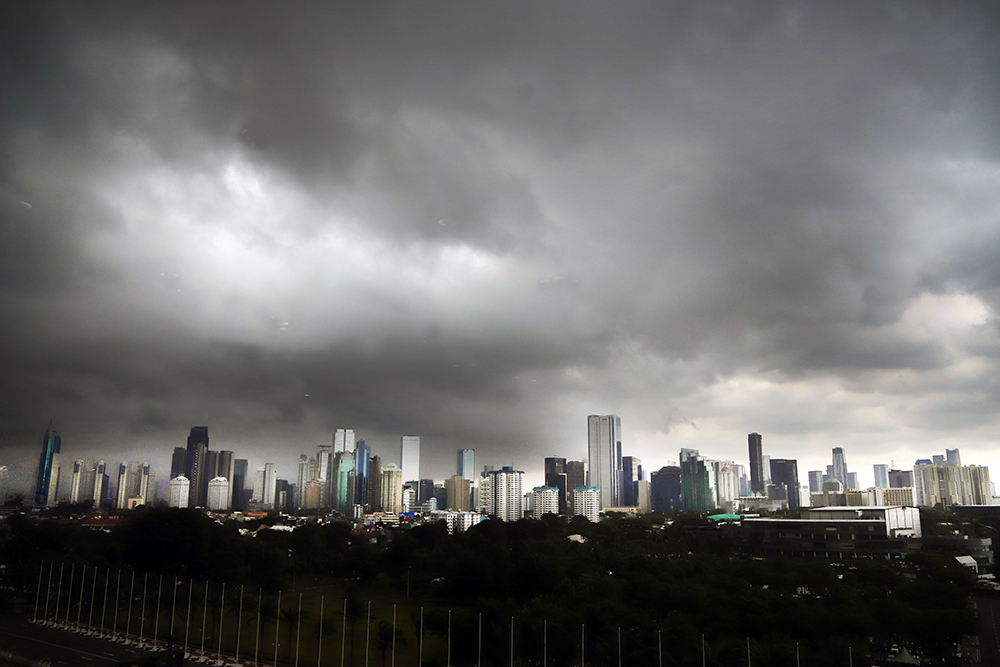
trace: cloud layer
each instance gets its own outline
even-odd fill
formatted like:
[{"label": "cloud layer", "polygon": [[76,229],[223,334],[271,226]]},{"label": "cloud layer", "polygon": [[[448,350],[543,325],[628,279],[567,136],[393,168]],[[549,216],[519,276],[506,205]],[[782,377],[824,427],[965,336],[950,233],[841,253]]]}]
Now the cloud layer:
[{"label": "cloud layer", "polygon": [[774,456],[799,457],[800,473],[826,464],[831,446],[844,446],[865,480],[874,461],[899,465],[960,445],[966,462],[999,465],[1000,160],[998,11],[991,3],[735,3],[698,4],[439,3],[432,6],[233,3],[109,3],[84,10],[63,4],[6,6],[0,46],[0,408],[8,456],[31,456],[50,416],[64,435],[66,452],[102,449],[162,456],[195,424],[209,424],[215,442],[286,467],[340,427],[351,427],[387,454],[403,432],[423,435],[426,469],[439,478],[451,473],[456,447],[475,447],[481,462],[538,470],[543,455],[585,456],[587,413],[621,414],[629,451],[655,469],[689,445],[715,457],[746,458],[745,433],[758,430]]}]

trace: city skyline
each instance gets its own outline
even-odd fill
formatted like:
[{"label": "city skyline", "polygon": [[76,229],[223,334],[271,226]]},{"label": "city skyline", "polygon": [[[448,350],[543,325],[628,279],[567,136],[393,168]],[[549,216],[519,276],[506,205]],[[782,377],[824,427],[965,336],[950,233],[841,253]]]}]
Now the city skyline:
[{"label": "city skyline", "polygon": [[919,458],[961,447],[965,460],[1000,467],[1000,203],[997,6],[965,3],[713,3],[439,5],[398,7],[223,5],[8,3],[2,7],[0,58],[6,103],[0,110],[0,463],[18,475],[34,475],[39,435],[51,418],[62,437],[62,459],[148,460],[162,471],[195,424],[211,429],[214,449],[238,452],[255,467],[271,459],[286,479],[295,479],[297,459],[349,428],[388,464],[403,434],[421,436],[421,476],[448,479],[458,449],[475,448],[477,465],[513,466],[539,484],[544,457],[587,458],[586,414],[621,415],[623,452],[655,471],[684,447],[724,460],[746,461],[747,433],[763,433],[769,458],[797,460],[799,473],[826,468],[831,447],[842,447],[866,485],[876,463],[908,467]]}]

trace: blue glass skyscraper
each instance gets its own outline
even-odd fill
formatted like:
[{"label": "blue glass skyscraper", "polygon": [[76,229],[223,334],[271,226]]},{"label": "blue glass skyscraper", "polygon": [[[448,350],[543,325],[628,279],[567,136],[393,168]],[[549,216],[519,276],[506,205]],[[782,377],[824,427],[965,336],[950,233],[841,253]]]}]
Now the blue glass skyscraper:
[{"label": "blue glass skyscraper", "polygon": [[[35,489],[35,505],[44,507],[48,505],[53,468],[57,467],[58,457],[61,446],[61,439],[59,435],[52,427],[51,421],[43,436],[43,446],[40,457]],[[53,494],[56,489],[52,489]]]}]

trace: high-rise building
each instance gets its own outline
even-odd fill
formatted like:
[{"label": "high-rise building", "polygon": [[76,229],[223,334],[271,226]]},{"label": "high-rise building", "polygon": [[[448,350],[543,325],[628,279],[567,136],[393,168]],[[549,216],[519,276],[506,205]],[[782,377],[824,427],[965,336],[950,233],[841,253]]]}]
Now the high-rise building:
[{"label": "high-rise building", "polygon": [[380,501],[381,511],[386,513],[395,514],[402,512],[403,508],[403,500],[402,496],[403,484],[403,471],[393,462],[381,468]]},{"label": "high-rise building", "polygon": [[524,472],[515,470],[510,466],[505,466],[498,470],[493,470],[485,473],[480,483],[480,502],[487,514],[494,516],[504,521],[516,521],[523,518],[523,496],[522,492],[523,478]]},{"label": "high-rise building", "polygon": [[209,481],[207,499],[207,509],[215,511],[224,511],[230,509],[231,501],[230,483],[228,479],[222,476],[217,476]]},{"label": "high-rise building", "polygon": [[559,489],[547,486],[540,486],[533,488],[530,494],[530,509],[531,517],[535,519],[541,519],[544,514],[558,514],[559,510]]},{"label": "high-rise building", "polygon": [[890,469],[888,472],[889,488],[914,488],[913,471]]},{"label": "high-rise building", "polygon": [[739,481],[735,472],[736,465],[733,461],[721,460],[712,460],[710,463],[714,469],[716,504],[719,508],[725,508],[730,512],[739,492]]},{"label": "high-rise building", "polygon": [[847,468],[846,457],[843,448],[839,447],[832,448],[832,454],[833,476],[839,480],[843,485],[845,489],[849,489],[848,466]]},{"label": "high-rise building", "polygon": [[584,486],[586,482],[585,462],[581,461],[567,461],[565,469],[567,478],[567,489],[570,490],[580,486]]},{"label": "high-rise building", "polygon": [[628,506],[633,507],[638,505],[638,483],[644,479],[643,471],[641,461],[639,458],[632,456],[622,456],[622,465],[620,491],[620,499],[623,506]]},{"label": "high-rise building", "polygon": [[355,480],[355,464],[353,450],[342,450],[335,452],[333,468],[331,476],[332,480],[331,499],[332,507],[343,516],[353,517],[353,511],[355,492],[354,486]]},{"label": "high-rise building", "polygon": [[559,490],[559,514],[565,515],[567,513],[568,501],[566,463],[566,459],[562,457],[546,457],[544,460],[544,478],[545,486],[555,488]]},{"label": "high-rise building", "polygon": [[622,450],[620,417],[613,415],[588,415],[588,484],[601,489],[601,503],[602,509],[606,507],[618,507],[621,503],[620,487],[622,466]]},{"label": "high-rise building", "polygon": [[93,494],[91,498],[94,508],[105,508],[105,500],[109,500],[108,496],[109,492],[109,478],[105,461],[100,460],[95,463],[94,478]]},{"label": "high-rise building", "polygon": [[51,506],[55,504],[58,486],[59,470],[59,455],[61,448],[61,436],[52,428],[51,421],[43,436],[43,442],[36,479],[35,490],[35,505],[43,507]]},{"label": "high-rise building", "polygon": [[330,503],[329,495],[330,471],[332,467],[333,453],[336,440],[336,433],[334,433],[332,444],[319,444],[316,458],[319,477],[322,489],[320,503],[320,507],[328,507]]},{"label": "high-rise building", "polygon": [[354,453],[355,467],[355,504],[363,508],[369,506],[368,497],[368,489],[370,481],[369,472],[369,461],[371,457],[371,449],[366,443],[364,439],[356,441]]},{"label": "high-rise building", "polygon": [[823,471],[809,471],[808,474],[810,494],[815,494],[822,493],[822,486],[824,474]]},{"label": "high-rise building", "polygon": [[355,439],[355,433],[353,429],[336,429],[333,442],[333,452],[353,452],[356,446]]},{"label": "high-rise building", "polygon": [[370,511],[382,511],[381,498],[381,483],[382,479],[381,474],[382,472],[380,456],[374,455],[369,459],[368,466],[368,486],[367,505]]},{"label": "high-rise building", "polygon": [[945,463],[949,465],[960,466],[962,465],[959,450],[958,448],[950,450],[948,449],[945,450]]},{"label": "high-rise building", "polygon": [[189,498],[189,480],[181,474],[170,481],[169,486],[168,506],[174,508],[186,508]]},{"label": "high-rise building", "polygon": [[217,465],[213,476],[218,476],[223,477],[231,483],[233,478],[235,465],[234,452],[230,450],[221,450],[218,454]]},{"label": "high-rise building", "polygon": [[206,470],[207,464],[207,455],[209,444],[208,427],[192,427],[187,441],[186,462],[186,476],[190,483],[188,507],[204,507],[207,502],[207,483],[210,477]]},{"label": "high-rise building", "polygon": [[170,479],[173,479],[178,476],[183,476],[186,471],[186,455],[187,451],[185,447],[175,447],[172,455],[171,464]]},{"label": "high-rise building", "polygon": [[275,468],[273,463],[265,463],[265,465],[257,468],[255,477],[253,493],[253,501],[264,505],[271,508],[275,507],[275,499],[277,480]]},{"label": "high-rise building", "polygon": [[457,474],[446,480],[446,497],[447,495],[446,509],[456,511],[467,511],[471,509],[472,498],[471,495],[471,482],[465,478],[462,474]]},{"label": "high-rise building", "polygon": [[888,473],[888,466],[885,464],[874,464],[873,469],[874,472],[875,488],[889,488]]},{"label": "high-rise building", "polygon": [[599,521],[601,508],[601,493],[599,488],[591,486],[577,486],[572,491],[572,498],[573,514],[585,517],[590,521],[595,523]]},{"label": "high-rise building", "polygon": [[417,502],[422,504],[434,496],[434,486],[435,488],[434,480],[430,479],[422,479],[417,482]]},{"label": "high-rise building", "polygon": [[762,437],[759,433],[750,433],[748,436],[750,479],[750,489],[753,495],[760,495],[764,494],[766,487],[763,458]]},{"label": "high-rise building", "polygon": [[472,481],[476,478],[475,457],[475,449],[463,449],[457,451],[457,474],[468,480]]},{"label": "high-rise building", "polygon": [[[137,504],[144,505],[149,501],[149,481],[150,467],[148,463],[136,461],[124,461],[119,464],[118,474],[116,508],[121,509],[126,509]],[[142,499],[137,502],[130,502],[136,499]]]},{"label": "high-rise building", "polygon": [[404,480],[420,480],[420,436],[409,435],[401,437],[400,446],[400,468],[403,474]]},{"label": "high-rise building", "polygon": [[701,456],[691,456],[686,460],[681,462],[681,474],[683,501],[685,511],[694,512],[704,512],[712,510],[718,506],[715,490],[714,468],[708,460]]},{"label": "high-rise building", "polygon": [[232,502],[231,506],[233,509],[242,510],[246,509],[246,483],[248,475],[249,463],[247,459],[234,459],[234,463],[232,485]]},{"label": "high-rise building", "polygon": [[782,487],[785,491],[789,510],[794,511],[800,509],[800,487],[797,470],[797,459],[770,459],[771,482],[773,486]]},{"label": "high-rise building", "polygon": [[650,474],[651,510],[661,512],[674,513],[683,511],[681,471],[680,466],[666,466]]},{"label": "high-rise building", "polygon": [[94,486],[96,467],[96,462],[91,460],[76,460],[74,463],[71,483],[70,502],[74,504],[83,502],[92,501],[94,493]]}]

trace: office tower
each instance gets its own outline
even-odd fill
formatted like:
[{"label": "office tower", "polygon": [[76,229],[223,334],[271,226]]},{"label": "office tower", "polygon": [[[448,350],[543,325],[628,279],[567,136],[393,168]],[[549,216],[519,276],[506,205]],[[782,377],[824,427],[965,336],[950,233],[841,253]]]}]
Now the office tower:
[{"label": "office tower", "polygon": [[762,495],[765,491],[766,486],[764,470],[762,440],[762,436],[757,433],[750,433],[748,437],[750,477],[750,489],[753,495]]},{"label": "office tower", "polygon": [[230,509],[231,501],[230,483],[228,479],[222,476],[217,476],[209,481],[207,499],[207,509],[215,511],[224,511]]},{"label": "office tower", "polygon": [[381,460],[379,456],[374,455],[369,459],[368,466],[368,486],[367,505],[370,511],[382,511],[381,498]]},{"label": "office tower", "polygon": [[457,474],[471,481],[476,477],[475,461],[475,449],[463,449],[457,451]]},{"label": "office tower", "polygon": [[286,511],[290,508],[290,504],[294,498],[295,491],[294,484],[289,483],[286,479],[278,478],[275,481],[275,503],[274,507],[276,511]]},{"label": "office tower", "polygon": [[622,465],[621,442],[621,429],[620,418],[616,415],[588,415],[588,484],[601,490],[601,508],[619,506],[621,501],[620,486]]},{"label": "office tower", "polygon": [[797,460],[793,459],[771,459],[770,464],[771,478],[773,486],[785,488],[789,511],[794,511],[800,509],[800,487],[797,470]]},{"label": "office tower", "polygon": [[681,448],[679,455],[679,461],[683,462],[691,458],[699,456],[700,454],[699,450],[690,448]]},{"label": "office tower", "polygon": [[692,456],[681,462],[682,497],[685,511],[696,512],[707,512],[717,507],[717,499],[715,493],[714,467],[703,456]]},{"label": "office tower", "polygon": [[295,505],[299,508],[303,508],[303,502],[302,493],[304,492],[306,483],[312,479],[310,472],[310,462],[315,462],[304,454],[300,454],[298,463]]},{"label": "office tower", "polygon": [[355,439],[355,433],[353,429],[336,429],[333,441],[333,452],[353,452],[356,446]]},{"label": "office tower", "polygon": [[710,463],[714,470],[715,484],[716,506],[731,511],[739,492],[738,479],[734,473],[735,463],[731,461],[719,460],[712,460]]},{"label": "office tower", "polygon": [[244,510],[246,506],[245,490],[248,473],[248,459],[234,459],[234,464],[232,484],[232,501],[231,508],[239,510]]},{"label": "office tower", "polygon": [[808,474],[810,494],[817,494],[822,492],[822,486],[824,474],[823,471],[809,471]]},{"label": "office tower", "polygon": [[255,477],[253,493],[253,501],[260,503],[273,508],[275,504],[276,483],[277,481],[275,468],[273,463],[265,463],[265,465],[257,468]]},{"label": "office tower", "polygon": [[355,465],[353,450],[340,450],[335,452],[332,474],[331,503],[333,508],[343,516],[353,517],[353,511],[355,492],[354,485],[355,477],[354,473]]},{"label": "office tower", "polygon": [[681,467],[677,466],[665,466],[650,474],[650,482],[651,507],[653,511],[672,513],[683,511],[682,494]]},{"label": "office tower", "polygon": [[640,458],[632,456],[622,456],[622,463],[620,493],[622,506],[634,507],[638,505],[638,482],[643,480],[643,472]]},{"label": "office tower", "polygon": [[[58,485],[58,458],[61,448],[61,436],[52,428],[51,421],[43,436],[43,442],[36,479],[35,490],[35,506],[48,507],[55,502]],[[52,483],[55,477],[55,484]]]},{"label": "office tower", "polygon": [[71,483],[70,502],[74,504],[92,500],[95,468],[95,462],[91,460],[76,460],[74,463]]},{"label": "office tower", "polygon": [[218,454],[217,466],[214,475],[224,477],[228,481],[232,482],[234,471],[234,452],[230,450],[221,450]]},{"label": "office tower", "polygon": [[946,463],[944,455],[937,454],[932,456],[932,463],[935,465],[943,465]]},{"label": "office tower", "polygon": [[505,521],[516,521],[523,518],[523,498],[522,489],[524,472],[513,469],[511,466],[505,466],[498,470],[493,470],[484,474],[480,488],[481,503],[485,509],[485,513]]},{"label": "office tower", "polygon": [[207,506],[207,497],[208,481],[217,476],[217,472],[219,460],[219,451],[206,450],[205,457],[205,464],[202,473],[205,480],[206,490],[206,508]]},{"label": "office tower", "polygon": [[874,474],[874,486],[877,488],[889,488],[888,473],[888,466],[885,464],[874,464],[873,468]]},{"label": "office tower", "polygon": [[846,456],[842,447],[834,447],[832,451],[833,476],[843,483],[844,488],[849,488],[848,470],[846,460]]},{"label": "office tower", "polygon": [[369,461],[371,457],[371,448],[366,444],[365,440],[361,439],[356,441],[354,453],[355,465],[355,504],[363,508],[369,505],[368,499],[369,475]]},{"label": "office tower", "polygon": [[412,485],[404,483],[402,490],[402,507],[400,511],[402,513],[410,513],[414,512],[417,502],[417,491]]},{"label": "office tower", "polygon": [[184,475],[186,471],[186,457],[187,451],[185,447],[175,447],[172,454],[171,465],[170,479]]},{"label": "office tower", "polygon": [[91,498],[95,509],[104,507],[104,501],[108,498],[109,488],[109,477],[107,473],[105,461],[101,460],[95,463],[93,494]]},{"label": "office tower", "polygon": [[380,503],[381,511],[385,513],[394,514],[399,514],[403,508],[403,500],[402,496],[403,484],[403,472],[398,465],[393,462],[381,468]]},{"label": "office tower", "polygon": [[188,507],[204,507],[207,502],[207,484],[209,477],[206,470],[209,439],[207,427],[192,427],[187,442],[186,469],[186,476],[189,481],[189,498]]},{"label": "office tower", "polygon": [[590,521],[595,523],[599,521],[601,506],[601,493],[599,488],[591,486],[577,486],[572,491],[572,498],[573,514],[585,517]]},{"label": "office tower", "polygon": [[946,448],[945,463],[949,465],[961,466],[961,460],[959,450],[958,448],[950,450]]},{"label": "office tower", "polygon": [[320,501],[322,494],[322,484],[319,479],[309,479],[304,483],[304,487],[301,491],[297,490],[295,495],[300,496],[301,508],[309,510],[320,508]]},{"label": "office tower", "polygon": [[417,502],[422,504],[434,496],[434,480],[430,479],[422,479],[418,481],[417,490]]},{"label": "office tower", "polygon": [[446,502],[445,506],[447,510],[458,511],[467,511],[471,509],[472,498],[471,495],[471,482],[465,478],[462,474],[457,474],[446,480]]},{"label": "office tower", "polygon": [[189,498],[189,481],[185,476],[181,475],[172,479],[169,484],[168,506],[174,508],[186,508]]},{"label": "office tower", "polygon": [[[137,504],[145,505],[148,500],[150,467],[148,463],[135,461],[124,461],[119,464],[118,474],[116,508],[121,509],[126,509]],[[141,498],[141,501],[129,503]]]},{"label": "office tower", "polygon": [[762,473],[764,477],[765,489],[772,481],[770,475],[770,455],[763,455],[762,458],[763,467],[762,469]]},{"label": "office tower", "polygon": [[535,519],[541,519],[544,514],[559,514],[559,489],[554,487],[544,486],[532,488],[530,496],[530,509],[531,517]]},{"label": "office tower", "polygon": [[[330,471],[332,467],[334,444],[326,445],[326,443],[318,446],[317,456],[318,478],[320,480],[322,489],[320,503],[321,507],[329,507],[329,489]],[[335,444],[336,439],[336,432],[332,438]]]},{"label": "office tower", "polygon": [[[434,493],[432,497],[437,501],[437,506],[443,508],[448,506],[449,501],[446,484],[434,484]],[[471,503],[471,494],[470,496],[470,505]]]},{"label": "office tower", "polygon": [[420,437],[410,435],[401,437],[400,446],[400,463],[399,467],[402,472],[404,480],[420,480]]},{"label": "office tower", "polygon": [[566,459],[562,457],[546,457],[544,460],[544,478],[545,486],[558,489],[560,495],[559,514],[567,514],[568,498],[568,478],[566,470],[567,464]]}]

